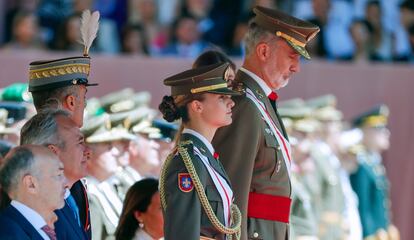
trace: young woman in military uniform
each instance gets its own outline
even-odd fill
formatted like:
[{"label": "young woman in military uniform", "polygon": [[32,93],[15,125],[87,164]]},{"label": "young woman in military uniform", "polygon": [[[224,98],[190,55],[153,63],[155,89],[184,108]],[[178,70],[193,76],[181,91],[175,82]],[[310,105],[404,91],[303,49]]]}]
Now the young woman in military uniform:
[{"label": "young woman in military uniform", "polygon": [[230,182],[211,144],[212,138],[219,127],[228,125],[232,122],[231,111],[234,104],[230,96],[240,94],[228,88],[224,78],[228,63],[219,63],[213,65],[192,69],[165,79],[164,84],[171,87],[171,96],[164,96],[163,100],[159,107],[165,119],[170,122],[181,119],[182,123],[180,130],[177,134],[176,146],[163,165],[160,180],[160,193],[164,216],[164,231],[166,240],[177,239],[230,239],[238,236],[241,221],[239,209],[233,203],[233,195]]}]

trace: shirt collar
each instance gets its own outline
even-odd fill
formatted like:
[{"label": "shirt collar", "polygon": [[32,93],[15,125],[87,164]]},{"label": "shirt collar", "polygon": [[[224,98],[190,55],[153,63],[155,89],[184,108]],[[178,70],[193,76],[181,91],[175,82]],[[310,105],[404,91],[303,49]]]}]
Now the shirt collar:
[{"label": "shirt collar", "polygon": [[248,70],[243,67],[242,66],[239,70],[243,71],[245,73],[255,80],[258,84],[261,89],[262,89],[266,96],[268,96],[272,93],[272,89],[265,83],[266,82],[254,73]]},{"label": "shirt collar", "polygon": [[65,192],[64,197],[65,201],[71,194],[71,193],[69,189],[70,188],[65,188]]},{"label": "shirt collar", "polygon": [[183,134],[184,133],[190,134],[196,137],[203,142],[206,147],[207,147],[211,154],[212,155],[214,155],[214,149],[212,145],[204,136],[197,132],[191,129],[186,128],[183,130]]},{"label": "shirt collar", "polygon": [[37,231],[41,230],[42,227],[46,225],[46,222],[41,215],[31,208],[24,204],[18,201],[14,200],[12,200],[11,203],[11,205],[17,209],[30,223]]},{"label": "shirt collar", "polygon": [[135,234],[135,235],[134,239],[145,240],[153,240],[153,238],[144,230],[140,228],[138,228]]}]

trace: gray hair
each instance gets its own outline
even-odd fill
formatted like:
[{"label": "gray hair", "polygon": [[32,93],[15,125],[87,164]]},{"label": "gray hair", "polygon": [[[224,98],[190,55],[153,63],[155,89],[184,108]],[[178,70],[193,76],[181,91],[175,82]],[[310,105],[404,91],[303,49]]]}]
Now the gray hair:
[{"label": "gray hair", "polygon": [[64,87],[48,90],[41,91],[37,91],[30,93],[32,94],[33,102],[37,111],[42,111],[40,110],[46,109],[50,107],[55,108],[61,108],[62,103],[64,102],[66,97],[72,95],[76,97],[76,98],[80,97],[78,93],[79,85],[71,85],[69,86]]},{"label": "gray hair", "polygon": [[265,29],[255,23],[255,22],[251,21],[249,24],[249,28],[247,33],[246,34],[244,39],[245,45],[245,50],[246,56],[247,56],[254,52],[256,46],[259,42],[264,41],[277,40],[278,38],[276,35],[271,33]]},{"label": "gray hair", "polygon": [[1,167],[0,172],[0,183],[2,188],[6,193],[10,193],[12,190],[16,189],[19,183],[19,179],[21,179],[24,175],[29,174],[33,174],[33,167],[35,160],[34,155],[30,147],[26,146],[18,146],[10,151],[6,156]]},{"label": "gray hair", "polygon": [[66,117],[70,117],[70,113],[65,110],[59,109],[48,108],[43,110],[39,112],[29,120],[25,123],[21,130],[21,135],[20,144],[31,144],[47,146],[47,145],[52,144],[62,148],[64,147],[64,142],[60,139],[58,129],[57,117],[62,116]]}]

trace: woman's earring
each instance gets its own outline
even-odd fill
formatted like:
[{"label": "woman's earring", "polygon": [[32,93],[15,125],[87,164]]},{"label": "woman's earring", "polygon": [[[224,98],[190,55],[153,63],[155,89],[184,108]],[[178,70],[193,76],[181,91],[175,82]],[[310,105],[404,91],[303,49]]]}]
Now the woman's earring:
[{"label": "woman's earring", "polygon": [[139,227],[142,228],[144,227],[144,223],[140,222],[139,223]]}]

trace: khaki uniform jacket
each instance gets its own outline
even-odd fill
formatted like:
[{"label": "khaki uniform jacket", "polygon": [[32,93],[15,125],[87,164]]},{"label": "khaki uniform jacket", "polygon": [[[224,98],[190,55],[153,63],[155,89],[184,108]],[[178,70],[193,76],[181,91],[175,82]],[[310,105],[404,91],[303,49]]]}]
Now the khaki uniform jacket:
[{"label": "khaki uniform jacket", "polygon": [[[191,190],[187,192],[182,191],[179,187],[180,182],[179,177],[180,173],[188,173],[180,154],[176,153],[174,157],[170,161],[166,167],[165,172],[165,181],[159,183],[164,185],[166,205],[166,209],[163,209],[164,221],[164,239],[169,240],[200,239],[200,236],[224,240],[225,235],[216,230],[206,215],[198,197],[194,184]],[[194,145],[198,148],[202,154],[207,157],[212,167],[230,184],[229,180],[220,162],[214,158],[203,142],[193,135],[185,133],[181,137],[181,141],[192,141],[186,147],[195,169],[204,188],[210,204],[220,222],[224,224],[224,216],[223,203],[219,193],[215,186],[213,181],[210,176],[207,169],[200,158],[194,152]]]},{"label": "khaki uniform jacket", "polygon": [[[233,109],[233,121],[231,125],[219,129],[216,134],[213,140],[214,148],[220,153],[220,157],[224,167],[230,178],[233,188],[235,196],[235,203],[239,206],[242,216],[241,239],[263,239],[267,240],[284,239],[289,239],[289,228],[288,224],[281,222],[252,218],[247,218],[248,200],[249,192],[253,192],[286,197],[290,197],[291,193],[291,185],[288,170],[282,155],[281,148],[266,122],[262,118],[261,114],[252,101],[244,95],[233,98],[235,105]],[[240,82],[245,86],[252,90],[256,97],[265,104],[266,108],[279,130],[286,136],[282,123],[273,109],[269,100],[257,83],[252,78],[242,71],[238,71],[235,81]]]}]

